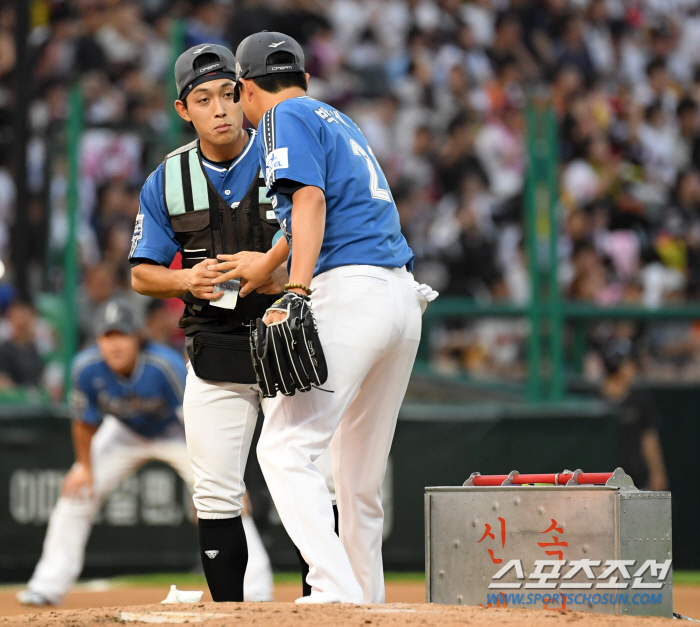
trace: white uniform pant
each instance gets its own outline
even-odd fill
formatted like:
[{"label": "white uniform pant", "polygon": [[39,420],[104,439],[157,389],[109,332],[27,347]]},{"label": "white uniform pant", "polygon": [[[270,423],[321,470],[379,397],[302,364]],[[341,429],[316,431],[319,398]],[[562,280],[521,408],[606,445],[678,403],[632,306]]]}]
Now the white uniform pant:
[{"label": "white uniform pant", "polygon": [[188,452],[194,475],[194,503],[199,519],[224,519],[238,517],[242,511],[242,499],[245,492],[244,473],[260,407],[260,395],[256,385],[208,381],[198,378],[189,364],[183,402],[183,410]]},{"label": "white uniform pant", "polygon": [[[270,400],[258,448],[258,458],[284,527],[311,567],[307,581],[312,587],[312,598],[322,601],[381,603],[385,600],[381,547],[383,520],[381,487],[399,410],[408,384],[421,333],[421,315],[428,301],[414,289],[418,285],[407,270],[354,265],[336,268],[315,277],[311,285],[315,291],[311,298],[330,375],[324,387],[334,393],[315,390],[290,397],[279,395]],[[333,515],[324,478],[313,462],[330,446],[339,518],[339,538],[335,535]]]},{"label": "white uniform pant", "polygon": [[[198,517],[204,519],[225,519],[240,516],[242,512],[242,500],[246,490],[243,478],[261,401],[256,385],[208,381],[198,378],[188,363],[183,409],[188,451],[194,475],[194,502]],[[251,516],[243,516],[243,524],[247,541],[249,558],[244,579],[244,601],[271,601],[273,597],[273,579],[270,559]]]},{"label": "white uniform pant", "polygon": [[[260,398],[257,385],[206,381],[198,378],[189,364],[183,406],[188,451],[194,474],[194,502],[199,518],[216,519],[234,518],[242,512],[242,498],[246,489],[243,478],[260,405],[265,412],[268,400]],[[329,453],[322,456],[317,463],[326,480],[331,499],[335,501],[330,458]]]},{"label": "white uniform pant", "polygon": [[[198,378],[188,363],[183,409],[188,451],[194,475],[194,502],[199,519],[224,519],[239,516],[242,511],[242,499],[246,489],[243,478],[260,405],[266,408],[267,399],[261,399],[256,385],[208,381]],[[249,559],[244,581],[244,600],[249,601],[266,601],[272,599],[273,587],[272,571],[268,555],[251,517],[244,517],[243,522],[248,545]],[[334,494],[329,455],[325,455],[318,461],[333,501]]]},{"label": "white uniform pant", "polygon": [[175,423],[164,436],[156,438],[142,438],[113,416],[107,416],[92,439],[91,454],[94,483],[91,496],[69,498],[60,496],[50,518],[41,557],[28,584],[29,590],[41,595],[52,603],[60,603],[83,569],[85,549],[95,516],[107,496],[123,480],[148,461],[157,460],[165,463],[174,468],[189,488],[192,489],[193,477],[188,458],[181,425]]}]

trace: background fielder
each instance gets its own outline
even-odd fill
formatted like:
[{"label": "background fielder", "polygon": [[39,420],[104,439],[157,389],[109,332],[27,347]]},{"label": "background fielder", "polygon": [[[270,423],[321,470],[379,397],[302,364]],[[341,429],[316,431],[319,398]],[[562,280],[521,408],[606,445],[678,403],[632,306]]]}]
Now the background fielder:
[{"label": "background fielder", "polygon": [[141,344],[135,319],[130,307],[118,301],[111,301],[99,312],[95,327],[97,343],[78,354],[73,363],[71,408],[76,462],[64,480],[61,494],[51,515],[41,557],[26,590],[17,595],[20,602],[32,605],[59,604],[82,571],[85,548],[95,516],[107,496],[123,480],[151,459],[161,461],[175,469],[189,488],[194,484],[188,459],[180,413],[185,377],[183,357],[168,347],[154,343]]},{"label": "background fielder", "polygon": [[[110,492],[145,463],[154,460],[168,464],[176,470],[191,492],[194,480],[187,452],[182,421],[182,398],[185,382],[185,369],[182,355],[168,347],[154,342],[142,342],[132,309],[124,302],[115,300],[102,307],[95,323],[97,343],[78,354],[73,362],[71,407],[76,463],[65,478],[61,494],[51,515],[41,557],[26,590],[18,593],[18,601],[28,605],[60,604],[82,571],[86,546],[95,516]],[[244,516],[243,521],[248,540],[249,564],[244,583],[244,597],[250,601],[263,601],[272,599],[272,574],[269,559],[251,516]]]}]

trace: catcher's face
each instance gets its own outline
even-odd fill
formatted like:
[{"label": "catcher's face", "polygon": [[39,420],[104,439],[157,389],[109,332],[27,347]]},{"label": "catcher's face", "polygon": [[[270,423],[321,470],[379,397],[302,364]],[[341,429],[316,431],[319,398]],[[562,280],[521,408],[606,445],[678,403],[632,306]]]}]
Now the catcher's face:
[{"label": "catcher's face", "polygon": [[196,87],[186,98],[186,103],[178,100],[174,103],[178,114],[186,121],[192,123],[202,141],[216,145],[224,145],[234,143],[239,137],[242,132],[243,110],[240,104],[233,101],[234,81],[225,78],[207,82]]}]

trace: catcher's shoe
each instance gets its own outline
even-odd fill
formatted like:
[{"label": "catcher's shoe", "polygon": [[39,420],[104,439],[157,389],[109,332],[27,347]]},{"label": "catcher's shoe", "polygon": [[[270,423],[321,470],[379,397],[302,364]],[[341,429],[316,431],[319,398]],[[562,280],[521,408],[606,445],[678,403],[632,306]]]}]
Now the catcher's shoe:
[{"label": "catcher's shoe", "polygon": [[28,590],[23,590],[17,593],[16,598],[21,605],[38,607],[56,605],[54,603],[42,595],[27,589]]}]

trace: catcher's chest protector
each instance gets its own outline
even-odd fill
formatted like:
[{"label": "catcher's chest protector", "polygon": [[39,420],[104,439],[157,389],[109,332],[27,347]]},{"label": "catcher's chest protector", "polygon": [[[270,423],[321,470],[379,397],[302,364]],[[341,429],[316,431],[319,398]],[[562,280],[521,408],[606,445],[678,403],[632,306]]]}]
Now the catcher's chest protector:
[{"label": "catcher's chest protector", "polygon": [[[234,254],[244,250],[266,252],[271,248],[273,238],[280,228],[269,200],[266,196],[266,187],[259,168],[243,200],[231,206],[217,191],[205,173],[198,139],[165,156],[163,171],[163,196],[173,230],[182,250],[182,268],[190,268],[206,258],[215,258],[219,254]],[[199,318],[228,319],[240,323],[261,317],[274,298],[253,293],[238,301],[241,305],[232,311],[211,307],[206,300],[199,300],[188,294],[182,298],[188,306],[180,326],[188,326],[187,320],[192,316]]]}]

